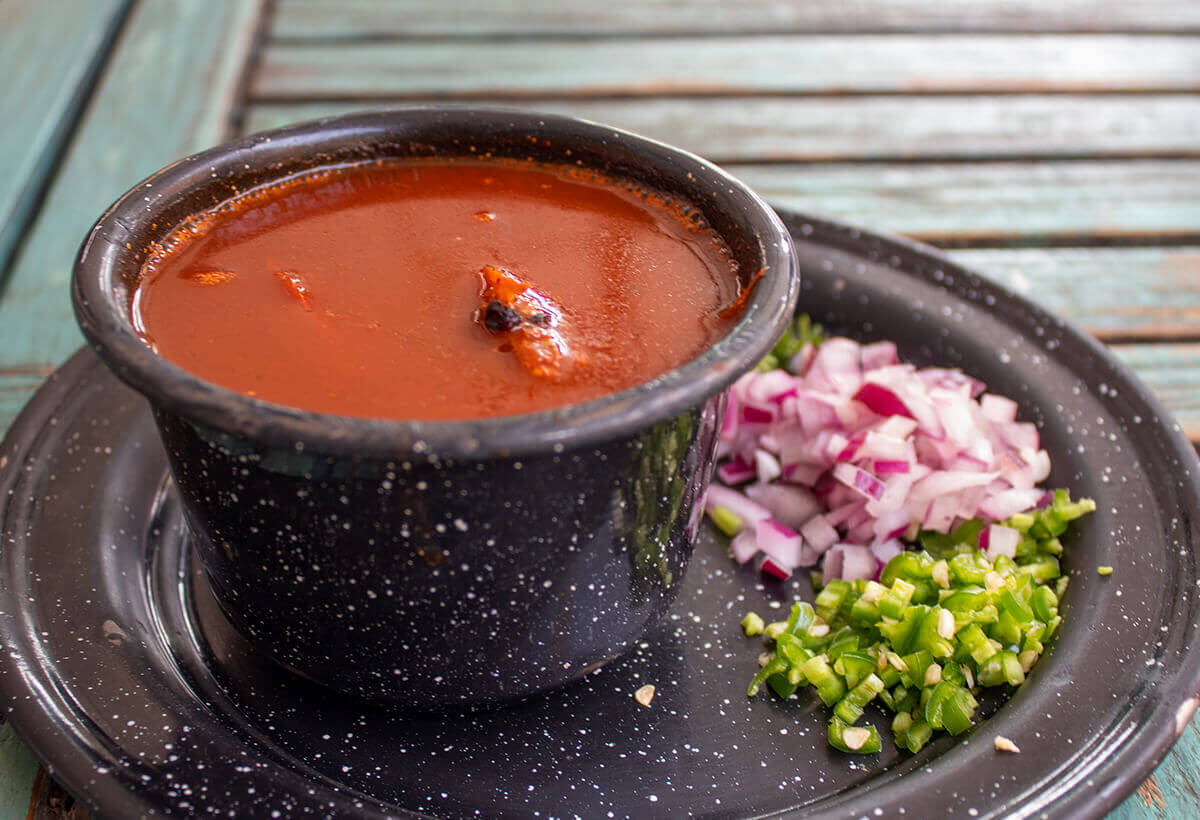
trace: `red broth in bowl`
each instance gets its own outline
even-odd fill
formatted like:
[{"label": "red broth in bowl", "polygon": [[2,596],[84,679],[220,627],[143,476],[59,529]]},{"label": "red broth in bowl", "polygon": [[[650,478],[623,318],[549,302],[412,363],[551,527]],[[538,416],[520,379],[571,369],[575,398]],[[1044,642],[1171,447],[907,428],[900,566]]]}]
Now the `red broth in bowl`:
[{"label": "red broth in bowl", "polygon": [[316,412],[391,419],[448,420],[522,414],[585,401],[643,383],[697,356],[729,330],[738,312],[739,285],[734,264],[718,237],[671,200],[590,171],[522,162],[424,161],[330,168],[250,192],[178,227],[149,256],[133,301],[134,320],[147,343],[167,359],[209,381],[251,396]]}]

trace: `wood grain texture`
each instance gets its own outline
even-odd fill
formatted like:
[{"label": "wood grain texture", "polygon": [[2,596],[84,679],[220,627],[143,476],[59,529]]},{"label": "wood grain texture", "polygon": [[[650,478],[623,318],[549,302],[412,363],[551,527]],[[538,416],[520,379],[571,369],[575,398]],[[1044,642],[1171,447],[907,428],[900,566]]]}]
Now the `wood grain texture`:
[{"label": "wood grain texture", "polygon": [[465,40],[304,44],[278,43],[267,47],[251,87],[253,97],[277,100],[346,98],[367,99],[406,95],[446,98],[470,96],[529,97],[553,94],[645,96],[786,93],[910,93],[1160,91],[1200,90],[1200,36],[1043,35],[799,36],[683,38],[510,40],[479,43]]},{"label": "wood grain texture", "polygon": [[1088,248],[951,250],[950,255],[962,264],[980,272],[1055,313],[1073,321],[1103,340],[1200,337],[1200,246],[1157,248]]},{"label": "wood grain texture", "polygon": [[1200,224],[1200,162],[1192,160],[1107,162],[1103,161],[939,164],[731,165],[724,166],[773,204],[795,210],[819,213],[876,230],[900,233],[938,243],[1082,241],[1136,237],[1194,236]]},{"label": "wood grain texture", "polygon": [[1200,27],[1200,6],[1189,0],[1158,0],[1122,3],[1111,0],[946,0],[806,0],[797,3],[774,0],[655,0],[612,0],[602,3],[565,3],[560,0],[464,0],[452,3],[429,3],[424,0],[340,0],[335,15],[326,0],[279,0],[271,32],[275,37],[317,39],[432,36],[454,37],[553,34],[639,33],[718,34],[756,32],[950,31],[1080,31],[1193,30]]},{"label": "wood grain texture", "polygon": [[0,284],[4,281],[7,265],[34,212],[58,158],[71,133],[70,128],[89,93],[92,80],[99,69],[128,10],[129,0],[63,0],[54,4],[34,0],[14,0],[0,5],[0,74],[6,86],[0,97],[0,224]]},{"label": "wood grain texture", "polygon": [[[0,302],[0,325],[5,343],[0,348],[0,430],[5,430],[51,367],[69,355],[82,341],[73,321],[67,287],[75,250],[94,220],[111,201],[145,175],[183,155],[213,144],[223,133],[260,7],[259,0],[174,0],[168,3],[141,3],[136,8],[79,125],[77,134],[22,248]],[[0,779],[0,817],[84,817],[87,813],[47,777],[33,791],[36,762],[15,735],[0,732],[0,772],[14,779],[8,786]],[[21,804],[10,812],[9,800]]]},{"label": "wood grain texture", "polygon": [[[521,100],[513,104],[523,109],[581,117],[606,123],[682,147],[718,162],[779,161],[963,159],[1148,156],[1200,156],[1200,97],[1169,95],[1067,95],[975,96],[900,96],[622,99],[618,100]],[[290,104],[261,103],[250,108],[242,125],[247,133],[364,108],[364,103],[329,102]]]},{"label": "wood grain texture", "polygon": [[1200,731],[1194,719],[1186,728],[1169,754],[1153,775],[1153,784],[1149,781],[1109,815],[1109,820],[1174,820],[1178,818],[1192,818],[1200,815]]},{"label": "wood grain texture", "polygon": [[[57,364],[81,344],[81,337],[74,323],[68,293],[69,278],[76,248],[105,207],[144,176],[182,156],[213,144],[221,134],[232,90],[249,46],[249,35],[257,7],[255,0],[178,0],[169,4],[143,3],[134,11],[120,44],[80,124],[80,128],[13,269],[0,306],[0,321],[6,344],[0,347],[0,369],[14,365]],[[6,427],[11,417],[3,417],[0,427]]]},{"label": "wood grain texture", "polygon": [[1200,442],[1200,343],[1177,343],[1173,344],[1142,344],[1116,345],[1111,348],[1163,402],[1187,436],[1194,442]]}]

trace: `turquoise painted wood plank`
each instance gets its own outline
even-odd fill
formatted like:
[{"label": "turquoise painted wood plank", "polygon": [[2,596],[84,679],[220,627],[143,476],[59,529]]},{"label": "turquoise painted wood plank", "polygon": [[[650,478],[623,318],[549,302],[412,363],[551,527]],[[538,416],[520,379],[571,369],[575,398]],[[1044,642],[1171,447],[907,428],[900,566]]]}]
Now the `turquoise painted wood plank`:
[{"label": "turquoise painted wood plank", "polygon": [[1185,433],[1194,441],[1200,441],[1200,343],[1179,343],[1175,344],[1144,344],[1114,345],[1112,349],[1163,402]]},{"label": "turquoise painted wood plank", "polygon": [[424,0],[342,0],[332,15],[327,0],[279,0],[271,29],[273,36],[314,39],[431,36],[483,36],[541,34],[657,33],[716,34],[755,32],[952,31],[1086,31],[1179,30],[1200,28],[1200,6],[1188,0],[1159,0],[1133,3],[1108,0],[942,0],[807,0],[803,2],[703,0],[613,0],[603,3],[564,3],[559,0],[463,0],[453,3],[430,4]]},{"label": "turquoise painted wood plank", "polygon": [[1200,336],[1200,246],[1181,247],[1131,248],[980,249],[950,251],[950,255],[962,264],[980,272],[1062,316],[1073,321],[1101,339],[1156,338],[1165,339]]},{"label": "turquoise painted wood plank", "polygon": [[30,805],[30,791],[38,773],[38,763],[19,739],[9,724],[5,722],[0,727],[0,817],[17,818],[26,816]]},{"label": "turquoise painted wood plank", "polygon": [[1146,161],[1011,162],[927,164],[745,165],[732,164],[724,166],[777,206],[823,214],[878,230],[906,234],[936,243],[956,244],[1004,241],[1016,243],[1049,239],[1087,242],[1097,239],[1150,236],[1194,236],[1200,226],[1200,161]]},{"label": "turquoise painted wood plank", "polygon": [[[523,109],[583,117],[640,133],[690,150],[718,162],[856,160],[953,158],[958,159],[1200,155],[1200,97],[1173,95],[978,95],[974,96],[897,96],[627,99],[617,100],[520,100],[513,105]],[[252,132],[364,108],[363,102],[328,102],[324,103],[260,103],[248,109],[242,130]]]},{"label": "turquoise painted wood plank", "polygon": [[[96,217],[116,196],[161,165],[215,142],[222,134],[240,69],[248,52],[259,3],[255,0],[177,0],[171,3],[140,3],[133,12],[114,55],[81,121],[79,130],[17,258],[0,306],[0,428],[5,430],[50,366],[61,361],[82,342],[71,316],[67,285],[75,249]],[[0,817],[24,816],[30,805],[36,762],[23,744],[8,730],[0,733]]]},{"label": "turquoise painted wood plank", "polygon": [[29,222],[70,131],[70,127],[87,98],[95,73],[99,70],[130,5],[129,0],[63,0],[55,4],[35,0],[13,0],[0,6],[0,75],[6,83],[0,99],[0,167],[0,288],[12,253]]},{"label": "turquoise painted wood plank", "polygon": [[1200,723],[1194,720],[1188,726],[1164,761],[1144,784],[1109,816],[1109,820],[1170,820],[1200,816],[1200,730]]},{"label": "turquoise painted wood plank", "polygon": [[184,155],[216,143],[222,136],[242,64],[247,54],[258,4],[255,0],[182,0],[170,3],[140,3],[133,14],[116,53],[85,114],[78,133],[15,264],[0,307],[0,325],[5,343],[0,349],[0,369],[10,365],[51,364],[61,361],[81,343],[69,305],[68,284],[75,251],[96,218],[115,198],[146,175]]},{"label": "turquoise painted wood plank", "polygon": [[857,35],[853,36],[775,36],[703,38],[500,40],[482,44],[465,40],[305,44],[281,43],[267,46],[252,85],[252,97],[273,99],[392,98],[400,95],[534,97],[554,94],[644,96],[782,93],[902,93],[1184,91],[1200,89],[1200,37],[1137,35],[915,35],[911,36]]}]

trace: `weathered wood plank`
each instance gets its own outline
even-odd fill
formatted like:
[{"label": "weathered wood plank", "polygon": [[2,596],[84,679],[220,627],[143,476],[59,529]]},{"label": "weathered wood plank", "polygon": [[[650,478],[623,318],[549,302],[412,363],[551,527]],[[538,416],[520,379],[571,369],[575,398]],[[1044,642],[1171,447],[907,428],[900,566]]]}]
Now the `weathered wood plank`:
[{"label": "weathered wood plank", "polygon": [[4,281],[7,264],[32,215],[60,153],[70,134],[70,127],[88,95],[92,81],[109,50],[129,6],[129,0],[67,0],[54,4],[31,0],[19,0],[0,5],[0,74],[6,85],[0,101],[0,203],[0,284]]},{"label": "weathered wood plank", "polygon": [[274,37],[315,39],[432,36],[585,35],[632,33],[718,34],[756,32],[955,31],[1083,31],[1188,30],[1200,27],[1200,6],[1187,0],[1123,3],[1110,0],[941,0],[813,0],[785,3],[774,0],[656,0],[613,0],[603,3],[564,3],[559,0],[465,0],[434,5],[423,0],[340,0],[336,14],[331,14],[326,0],[279,0],[271,31]]},{"label": "weathered wood plank", "polygon": [[[959,159],[1136,156],[1200,156],[1200,97],[1174,95],[1073,95],[981,96],[898,96],[627,99],[613,100],[521,100],[513,104],[518,108],[575,116],[603,122],[677,145],[720,162],[915,159]],[[251,132],[364,108],[363,103],[258,104],[248,110],[242,130]]]},{"label": "weathered wood plank", "polygon": [[1200,725],[1194,719],[1184,731],[1170,753],[1154,773],[1153,781],[1149,782],[1109,815],[1109,820],[1171,820],[1175,818],[1196,817],[1200,812]]},{"label": "weathered wood plank", "polygon": [[981,163],[947,164],[729,165],[725,167],[777,206],[818,213],[879,230],[905,234],[937,243],[954,244],[994,242],[1089,241],[1097,238],[1194,236],[1200,226],[1200,161],[1177,161]]},{"label": "weathered wood plank", "polygon": [[[111,200],[155,168],[215,141],[222,132],[224,115],[249,46],[251,29],[258,10],[258,0],[177,0],[171,3],[142,3],[134,10],[115,53],[84,115],[77,134],[17,257],[0,306],[4,345],[0,345],[0,431],[5,430],[45,375],[46,367],[58,363],[82,342],[71,316],[67,285],[74,252],[92,222]],[[32,791],[38,763],[7,726],[0,729],[0,817],[49,816]],[[52,34],[70,24],[60,4],[43,4],[63,19],[45,29]],[[47,786],[44,796],[62,793]]]},{"label": "weathered wood plank", "polygon": [[[67,286],[75,252],[90,226],[110,202],[145,175],[179,157],[214,143],[221,135],[234,86],[247,53],[258,3],[254,0],[183,0],[169,4],[143,3],[134,11],[120,44],[82,120],[79,131],[18,257],[0,306],[0,322],[6,343],[0,347],[0,366],[58,363],[82,342],[71,313]],[[0,428],[6,427],[12,417],[4,416]]]},{"label": "weathered wood plank", "polygon": [[1200,344],[1194,343],[1177,344],[1144,344],[1114,345],[1112,349],[1163,402],[1188,437],[1195,442],[1200,442]]},{"label": "weathered wood plank", "polygon": [[1075,322],[1101,339],[1158,338],[1166,339],[1200,336],[1200,246],[1157,248],[1090,248],[953,250],[950,255],[964,265],[985,274],[1052,311]]},{"label": "weathered wood plank", "polygon": [[280,43],[266,48],[252,87],[252,97],[274,99],[382,98],[406,95],[440,97],[480,96],[531,97],[555,94],[640,96],[785,93],[902,93],[1184,91],[1200,89],[1200,37],[1146,35],[1088,35],[790,36],[503,41],[482,44],[468,40],[302,44]]}]

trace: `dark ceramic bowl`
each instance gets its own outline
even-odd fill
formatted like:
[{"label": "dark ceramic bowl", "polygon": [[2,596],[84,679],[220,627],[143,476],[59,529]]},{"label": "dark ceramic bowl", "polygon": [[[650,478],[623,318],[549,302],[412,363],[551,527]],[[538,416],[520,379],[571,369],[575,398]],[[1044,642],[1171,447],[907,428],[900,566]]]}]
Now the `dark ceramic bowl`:
[{"label": "dark ceramic bowl", "polygon": [[[790,239],[777,216],[746,187],[698,157],[612,128],[569,118],[487,109],[427,107],[358,114],[258,134],[177,162],[132,189],[101,217],[81,249],[72,282],[75,311],[86,338],[116,375],[146,396],[152,407],[198,554],[226,616],[254,644],[294,671],[346,693],[425,707],[481,703],[522,696],[576,679],[625,651],[669,607],[686,569],[712,464],[724,389],[767,353],[791,316],[799,285]],[[251,188],[314,167],[390,159],[483,155],[577,164],[638,183],[690,204],[727,242],[744,277],[765,270],[736,328],[700,357],[646,384],[587,403],[529,415],[451,422],[404,422],[323,415],[257,400],[201,380],[157,355],[139,339],[130,317],[130,301],[149,245],[192,216]]]}]

